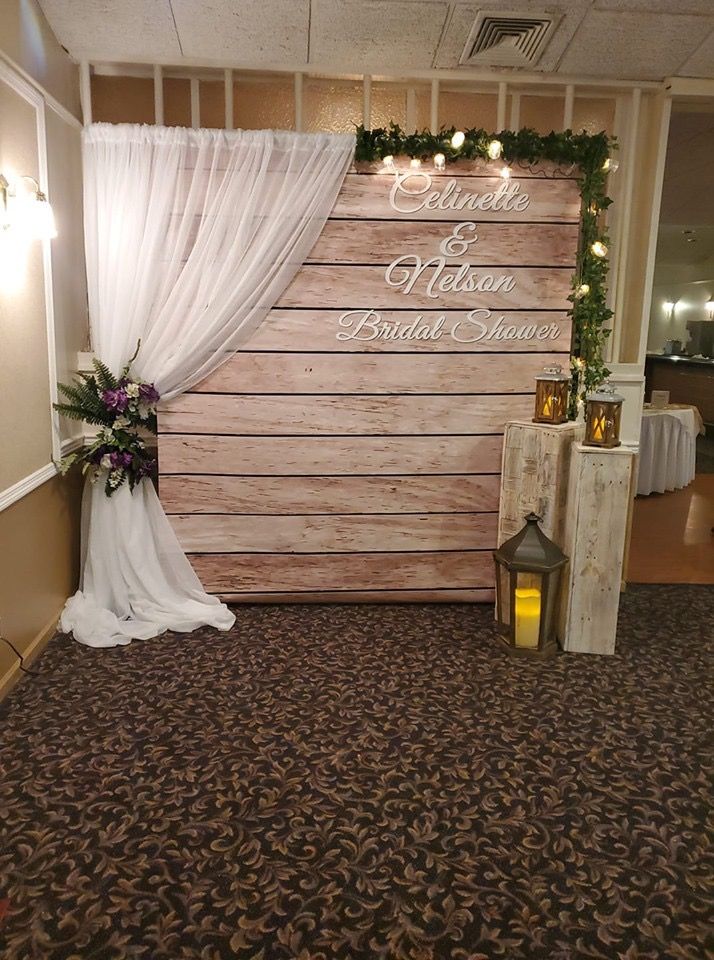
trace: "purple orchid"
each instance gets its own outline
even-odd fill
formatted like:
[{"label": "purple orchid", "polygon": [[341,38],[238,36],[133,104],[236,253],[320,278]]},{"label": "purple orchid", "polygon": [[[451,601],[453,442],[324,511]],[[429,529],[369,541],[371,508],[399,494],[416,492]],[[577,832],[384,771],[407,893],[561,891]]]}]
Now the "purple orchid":
[{"label": "purple orchid", "polygon": [[110,389],[102,391],[102,399],[107,408],[122,414],[126,409],[128,405],[129,399],[124,389],[121,387],[115,390]]},{"label": "purple orchid", "polygon": [[125,468],[131,466],[133,459],[133,455],[129,452],[121,452],[115,451],[110,454],[111,463],[113,468]]},{"label": "purple orchid", "polygon": [[144,403],[151,404],[155,404],[159,401],[160,396],[153,383],[141,383],[139,386],[139,394],[140,398]]}]

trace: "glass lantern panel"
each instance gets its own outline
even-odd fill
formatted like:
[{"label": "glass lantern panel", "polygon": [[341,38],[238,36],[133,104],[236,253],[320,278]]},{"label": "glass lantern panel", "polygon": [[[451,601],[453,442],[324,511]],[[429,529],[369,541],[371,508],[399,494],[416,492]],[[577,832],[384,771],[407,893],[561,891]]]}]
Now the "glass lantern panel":
[{"label": "glass lantern panel", "polygon": [[592,426],[592,440],[598,442],[603,442],[606,435],[606,417],[603,411],[599,410],[593,417]]},{"label": "glass lantern panel", "polygon": [[514,641],[516,647],[537,649],[539,645],[541,614],[542,584],[542,575],[534,572],[518,572],[515,590],[515,626]]},{"label": "glass lantern panel", "polygon": [[500,563],[496,563],[496,572],[498,580],[497,587],[497,595],[500,600],[497,615],[500,623],[508,627],[511,625],[511,596],[510,571]]},{"label": "glass lantern panel", "polygon": [[561,570],[555,570],[548,575],[547,584],[544,584],[545,590],[545,595],[543,599],[541,615],[543,627],[542,632],[544,644],[548,642],[556,637],[556,620],[558,611],[556,606],[559,595],[559,585],[561,574]]}]

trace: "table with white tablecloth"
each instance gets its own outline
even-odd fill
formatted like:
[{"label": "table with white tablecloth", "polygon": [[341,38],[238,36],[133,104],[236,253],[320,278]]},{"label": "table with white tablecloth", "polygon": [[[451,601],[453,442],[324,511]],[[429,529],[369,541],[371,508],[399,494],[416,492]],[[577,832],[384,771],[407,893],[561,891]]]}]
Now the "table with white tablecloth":
[{"label": "table with white tablecloth", "polygon": [[639,455],[639,465],[637,491],[638,495],[647,495],[653,492],[663,493],[668,490],[675,490],[685,487],[694,480],[696,457],[696,438],[699,433],[704,433],[702,419],[696,407],[683,404],[672,404],[661,408],[645,405],[642,416]]}]

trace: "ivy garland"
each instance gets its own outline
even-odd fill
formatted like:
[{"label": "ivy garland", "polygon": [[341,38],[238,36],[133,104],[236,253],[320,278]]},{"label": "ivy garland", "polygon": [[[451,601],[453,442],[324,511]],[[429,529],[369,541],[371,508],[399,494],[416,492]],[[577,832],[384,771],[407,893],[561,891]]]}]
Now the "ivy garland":
[{"label": "ivy garland", "polygon": [[[465,130],[463,143],[456,148],[451,142],[457,128],[443,129],[436,133],[425,131],[408,135],[395,123],[386,128],[370,130],[357,126],[355,161],[373,162],[401,155],[426,161],[441,153],[447,163],[459,160],[489,160],[489,147],[495,140],[501,144],[500,159],[507,164],[526,165],[548,160],[563,168],[578,168],[581,202],[580,233],[575,273],[569,298],[572,321],[570,419],[576,419],[579,398],[599,385],[609,374],[603,359],[604,345],[611,331],[605,326],[613,315],[606,303],[608,265],[607,254],[608,239],[604,224],[604,213],[612,202],[606,193],[609,162],[617,141],[603,132],[592,135],[569,130],[542,135],[531,129],[490,133],[482,128]],[[595,248],[606,255],[598,256],[592,249],[598,242],[603,246]]]}]

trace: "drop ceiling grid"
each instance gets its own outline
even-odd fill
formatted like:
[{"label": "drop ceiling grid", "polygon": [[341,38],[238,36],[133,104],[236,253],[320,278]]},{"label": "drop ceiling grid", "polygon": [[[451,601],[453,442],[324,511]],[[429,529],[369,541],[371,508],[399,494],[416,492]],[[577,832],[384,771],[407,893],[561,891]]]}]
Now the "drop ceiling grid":
[{"label": "drop ceiling grid", "polygon": [[183,59],[235,65],[242,68],[304,70],[312,66],[375,73],[456,68],[477,13],[481,10],[522,14],[560,13],[561,20],[535,68],[543,72],[628,80],[659,80],[671,75],[714,77],[714,0],[508,0],[307,0],[150,0],[39,0],[54,32],[75,58],[101,62],[156,62],[181,64]]}]

